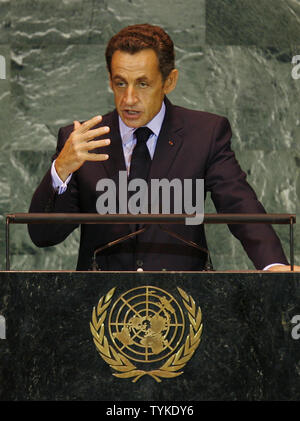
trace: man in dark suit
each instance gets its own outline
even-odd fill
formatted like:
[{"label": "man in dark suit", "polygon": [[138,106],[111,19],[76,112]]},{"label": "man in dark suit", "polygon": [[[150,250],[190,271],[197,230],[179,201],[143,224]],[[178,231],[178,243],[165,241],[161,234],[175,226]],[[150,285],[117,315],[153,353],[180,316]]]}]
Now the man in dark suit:
[{"label": "man in dark suit", "polygon": [[[169,180],[204,179],[205,191],[209,191],[218,213],[261,213],[266,212],[246,180],[245,174],[241,169],[230,146],[231,130],[227,119],[213,114],[190,110],[172,105],[166,97],[176,86],[178,72],[174,65],[174,52],[172,40],[161,28],[149,25],[135,25],[123,29],[111,39],[105,52],[111,87],[115,98],[116,110],[104,116],[97,116],[81,124],[76,120],[73,125],[60,129],[56,153],[52,165],[34,194],[29,212],[70,212],[97,213],[97,184],[100,179],[112,179],[117,185],[120,171],[130,172],[137,140],[135,130],[147,126],[152,130],[147,142],[147,153],[151,162],[146,180],[165,178]],[[135,270],[140,267],[144,270],[203,270],[207,262],[206,243],[203,225],[175,225],[168,227],[183,239],[198,244],[203,251],[196,249],[162,230],[156,225],[151,225],[147,231],[135,238],[106,249],[97,258],[97,266],[103,270]],[[278,238],[270,225],[243,224],[229,226],[230,230],[240,241],[257,269],[268,268],[271,264],[273,270],[287,269],[287,261]],[[98,248],[132,232],[130,225],[82,225],[77,270],[88,270],[91,266],[93,253]],[[76,225],[45,225],[29,225],[29,233],[34,243],[40,247],[58,244],[70,234]]]}]

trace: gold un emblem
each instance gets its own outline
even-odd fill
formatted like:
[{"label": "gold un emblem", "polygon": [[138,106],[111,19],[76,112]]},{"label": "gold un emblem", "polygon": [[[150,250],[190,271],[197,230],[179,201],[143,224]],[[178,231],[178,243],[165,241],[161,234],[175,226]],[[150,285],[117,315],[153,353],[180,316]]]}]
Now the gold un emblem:
[{"label": "gold un emblem", "polygon": [[[163,378],[173,378],[182,374],[182,369],[191,358],[200,343],[203,326],[201,308],[197,307],[192,297],[177,286],[185,311],[181,307],[176,299],[168,292],[160,288],[152,286],[142,286],[131,289],[124,293],[112,304],[112,299],[116,288],[111,289],[105,296],[101,297],[96,308],[94,306],[90,327],[94,342],[101,357],[115,371],[113,375],[119,378],[133,378],[133,383],[145,375],[149,375],[158,382]],[[109,335],[109,341],[105,333],[106,327]],[[186,322],[186,313],[189,326]]]}]

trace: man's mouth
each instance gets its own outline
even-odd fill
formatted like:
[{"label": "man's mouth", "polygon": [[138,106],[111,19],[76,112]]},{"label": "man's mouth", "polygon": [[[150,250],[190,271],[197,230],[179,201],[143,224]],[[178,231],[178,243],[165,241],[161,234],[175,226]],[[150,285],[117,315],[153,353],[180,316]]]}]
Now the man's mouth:
[{"label": "man's mouth", "polygon": [[132,117],[133,118],[139,116],[141,112],[137,110],[131,110],[126,109],[122,111],[124,112],[123,113],[128,117]]},{"label": "man's mouth", "polygon": [[133,110],[124,110],[130,114],[135,114],[139,113],[139,111]]}]

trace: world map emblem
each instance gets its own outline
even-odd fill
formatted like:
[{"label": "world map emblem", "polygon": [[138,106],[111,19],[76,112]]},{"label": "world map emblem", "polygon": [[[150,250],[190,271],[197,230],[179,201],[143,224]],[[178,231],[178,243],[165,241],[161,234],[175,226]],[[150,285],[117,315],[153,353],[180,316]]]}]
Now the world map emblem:
[{"label": "world map emblem", "polygon": [[182,307],[174,295],[156,286],[141,286],[131,289],[122,294],[113,303],[113,298],[116,288],[111,289],[106,295],[100,298],[97,307],[94,307],[90,327],[94,342],[100,355],[110,366],[114,371],[113,375],[119,378],[132,378],[134,383],[146,374],[160,382],[162,378],[172,378],[183,374],[182,369],[191,358],[199,345],[203,328],[201,308],[197,307],[192,297],[178,287],[177,291],[183,305]]}]

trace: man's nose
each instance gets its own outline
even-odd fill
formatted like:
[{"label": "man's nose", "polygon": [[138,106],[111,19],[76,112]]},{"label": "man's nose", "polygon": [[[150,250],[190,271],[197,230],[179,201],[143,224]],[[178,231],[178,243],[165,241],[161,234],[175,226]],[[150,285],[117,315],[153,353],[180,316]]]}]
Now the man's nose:
[{"label": "man's nose", "polygon": [[132,87],[128,86],[125,92],[123,100],[125,104],[131,106],[131,105],[135,105],[138,101],[138,100],[134,87]]}]

